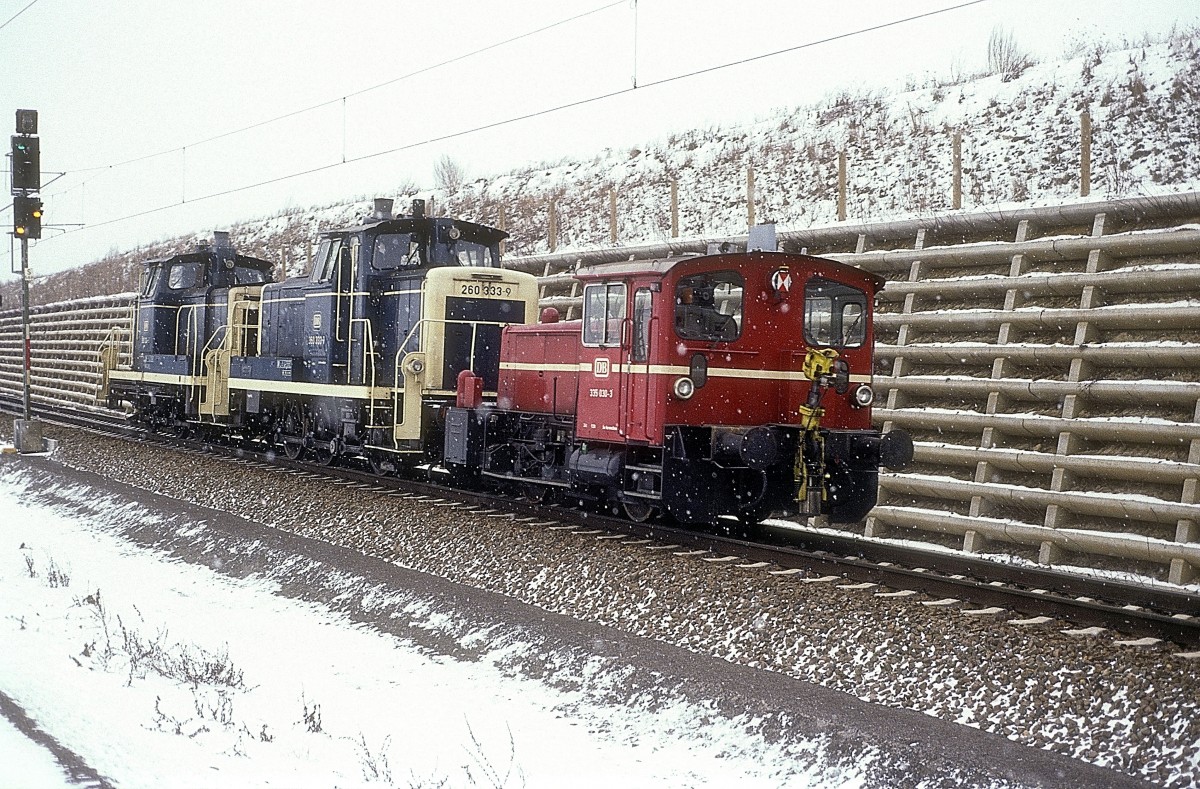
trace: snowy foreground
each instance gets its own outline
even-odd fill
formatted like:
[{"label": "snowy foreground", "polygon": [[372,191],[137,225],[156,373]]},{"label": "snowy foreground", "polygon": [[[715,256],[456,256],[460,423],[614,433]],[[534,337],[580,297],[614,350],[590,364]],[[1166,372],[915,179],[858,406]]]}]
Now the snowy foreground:
[{"label": "snowy foreground", "polygon": [[[795,746],[772,745],[746,730],[745,721],[713,716],[711,709],[681,701],[647,712],[590,706],[572,693],[503,672],[504,651],[522,648],[510,640],[470,662],[459,662],[363,625],[325,607],[281,596],[277,582],[256,575],[240,580],[135,545],[119,536],[125,528],[161,518],[141,505],[77,486],[32,490],[29,478],[11,465],[0,471],[0,691],[15,701],[38,726],[111,783],[122,787],[573,786],[668,786],[855,786],[862,782],[852,767],[823,764],[816,741],[802,760]],[[71,786],[49,755],[0,718],[0,787]],[[444,616],[407,599],[394,613],[437,631]],[[480,631],[469,637],[487,645],[490,633]]]}]

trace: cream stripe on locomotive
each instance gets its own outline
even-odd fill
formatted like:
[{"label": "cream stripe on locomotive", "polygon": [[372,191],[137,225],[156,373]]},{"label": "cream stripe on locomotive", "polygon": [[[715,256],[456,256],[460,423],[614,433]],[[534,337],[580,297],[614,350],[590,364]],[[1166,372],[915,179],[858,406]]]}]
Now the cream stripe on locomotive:
[{"label": "cream stripe on locomotive", "polygon": [[[302,302],[308,299],[339,297],[350,297],[371,296],[371,292],[365,291],[326,291],[328,292],[308,293],[302,296],[284,297],[269,297],[262,300],[264,304],[270,304],[290,302]],[[420,295],[420,289],[385,291],[383,296],[408,295]]]},{"label": "cream stripe on locomotive", "polygon": [[[238,378],[229,378],[229,389],[290,394],[303,394],[365,400],[389,400],[396,391],[390,387],[378,387],[281,381]],[[170,384],[184,386],[207,386],[209,382],[208,376],[194,376],[125,370],[112,370],[109,374],[110,379],[159,384]]]},{"label": "cream stripe on locomotive", "polygon": [[[373,294],[368,291],[326,291],[328,292],[309,293],[302,296],[284,297],[283,296],[264,298],[263,303],[303,302],[307,299],[336,297],[369,296]],[[400,290],[386,291],[381,294],[385,296],[406,295],[421,295],[421,289]],[[506,284],[515,284],[504,280],[500,280]],[[171,308],[171,305],[155,305]],[[206,306],[214,306],[216,303],[210,303]],[[188,306],[198,306],[196,305],[184,305]]]},{"label": "cream stripe on locomotive", "polygon": [[521,371],[575,372],[582,370],[590,370],[592,365],[578,364],[560,364],[540,363],[536,364],[509,362],[500,362],[500,370]]},{"label": "cream stripe on locomotive", "polygon": [[[761,380],[800,381],[808,380],[802,371],[752,370],[733,368],[708,367],[708,376],[722,378],[748,378]],[[590,372],[594,369],[592,363],[584,362],[576,364],[541,364],[510,362],[502,362],[500,366],[502,370],[515,371]],[[612,366],[615,373],[630,374],[677,376],[690,374],[690,368],[683,366],[663,365],[624,364]],[[849,375],[850,383],[871,383],[872,375]]]},{"label": "cream stripe on locomotive", "polygon": [[141,372],[129,370],[110,370],[108,376],[110,380],[121,380],[160,384],[168,384],[192,386],[196,386],[207,383],[207,378],[202,376],[193,376],[148,372]]},{"label": "cream stripe on locomotive", "polygon": [[229,382],[230,389],[288,394],[303,394],[364,400],[379,400],[390,399],[396,390],[390,387],[329,384],[238,378],[230,377]]}]

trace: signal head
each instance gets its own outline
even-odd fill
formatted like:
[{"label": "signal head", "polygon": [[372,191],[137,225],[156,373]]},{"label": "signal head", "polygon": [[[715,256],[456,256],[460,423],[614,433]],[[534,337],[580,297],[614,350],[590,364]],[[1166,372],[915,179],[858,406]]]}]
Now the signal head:
[{"label": "signal head", "polygon": [[21,238],[32,239],[41,239],[41,232],[43,212],[42,202],[39,198],[23,196],[16,196],[14,200],[14,235]]},{"label": "signal head", "polygon": [[11,179],[13,192],[37,192],[40,188],[40,151],[39,138],[25,135],[15,135],[11,136],[12,168]]},{"label": "signal head", "polygon": [[15,129],[18,134],[27,135],[37,135],[38,115],[37,110],[25,109],[18,109],[16,112],[16,122]]}]

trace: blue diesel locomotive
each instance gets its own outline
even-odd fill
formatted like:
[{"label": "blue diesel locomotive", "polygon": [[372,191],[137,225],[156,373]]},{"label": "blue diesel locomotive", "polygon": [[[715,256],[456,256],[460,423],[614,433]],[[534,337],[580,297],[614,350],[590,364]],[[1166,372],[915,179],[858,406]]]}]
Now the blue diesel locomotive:
[{"label": "blue diesel locomotive", "polygon": [[323,233],[310,274],[273,283],[270,262],[236,254],[222,233],[211,247],[146,263],[140,292],[134,304],[130,336],[114,329],[101,350],[102,380],[97,397],[112,407],[130,404],[133,418],[153,428],[184,434],[203,430],[273,444],[291,458],[306,456],[325,464],[340,456],[364,457],[380,472],[418,463],[440,462],[445,410],[455,399],[458,374],[466,369],[482,380],[483,396],[496,395],[502,327],[536,320],[538,294],[535,276],[498,267],[503,231],[467,221],[426,216],[424,201],[413,201],[411,215],[393,217],[391,200],[376,200],[374,215],[359,226]]}]

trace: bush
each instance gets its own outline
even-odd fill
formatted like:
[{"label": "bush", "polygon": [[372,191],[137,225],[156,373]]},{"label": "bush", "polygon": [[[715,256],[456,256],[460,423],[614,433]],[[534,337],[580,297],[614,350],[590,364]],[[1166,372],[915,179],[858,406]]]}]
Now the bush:
[{"label": "bush", "polygon": [[999,27],[993,29],[988,41],[987,52],[988,73],[992,75],[1001,75],[1002,81],[1007,82],[1017,78],[1036,62],[1026,53],[1019,48],[1012,33]]}]

